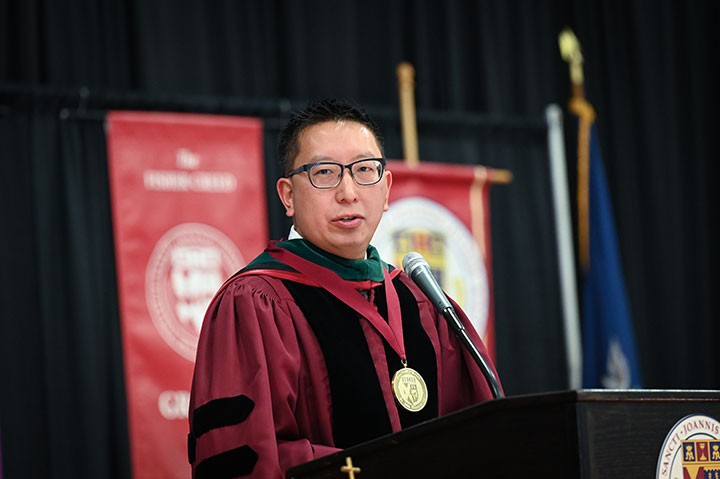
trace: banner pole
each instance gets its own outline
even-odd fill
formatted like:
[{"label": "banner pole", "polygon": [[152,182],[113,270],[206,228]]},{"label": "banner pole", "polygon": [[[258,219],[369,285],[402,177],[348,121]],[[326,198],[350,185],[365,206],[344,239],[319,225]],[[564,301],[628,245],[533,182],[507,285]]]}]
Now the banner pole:
[{"label": "banner pole", "polygon": [[[419,154],[416,113],[414,93],[415,81],[414,77],[415,75],[414,67],[408,62],[401,62],[397,67],[396,71],[398,80],[403,147],[403,151],[406,165],[413,168],[419,164]],[[513,175],[511,171],[502,169],[495,169],[487,168],[488,182],[495,184],[510,184],[513,180]]]},{"label": "banner pole", "polygon": [[417,125],[415,108],[414,89],[415,84],[414,79],[414,67],[408,62],[401,62],[397,67],[396,71],[398,80],[403,146],[405,162],[409,167],[416,167],[419,163],[419,154],[417,132]]}]

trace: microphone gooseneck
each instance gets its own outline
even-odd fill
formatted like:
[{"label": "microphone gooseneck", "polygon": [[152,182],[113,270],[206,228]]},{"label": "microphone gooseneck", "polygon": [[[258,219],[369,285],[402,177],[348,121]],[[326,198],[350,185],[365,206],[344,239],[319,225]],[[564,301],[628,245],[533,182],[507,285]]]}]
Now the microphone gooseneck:
[{"label": "microphone gooseneck", "polygon": [[440,287],[432,273],[428,263],[424,257],[416,252],[407,253],[402,261],[403,269],[407,275],[421,290],[448,322],[451,328],[471,355],[480,368],[488,383],[494,398],[504,397],[495,374],[470,338],[452,305]]}]

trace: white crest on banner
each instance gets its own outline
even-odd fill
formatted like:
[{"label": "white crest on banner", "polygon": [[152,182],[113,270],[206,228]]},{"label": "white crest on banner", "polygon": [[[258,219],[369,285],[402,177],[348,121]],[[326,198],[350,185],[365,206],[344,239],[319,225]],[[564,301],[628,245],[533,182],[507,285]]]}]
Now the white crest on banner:
[{"label": "white crest on banner", "polygon": [[148,310],[153,323],[163,340],[177,353],[190,361],[194,361],[200,329],[207,308],[215,293],[225,280],[245,264],[242,255],[233,242],[220,231],[208,225],[197,223],[185,223],[173,227],[164,234],[156,244],[147,264],[145,288]]},{"label": "white crest on banner", "polygon": [[437,202],[421,197],[408,197],[391,203],[380,224],[373,238],[372,244],[376,247],[384,260],[397,266],[402,264],[402,259],[409,251],[416,251],[426,258],[436,278],[445,292],[455,300],[466,313],[481,336],[485,334],[489,310],[489,289],[487,273],[483,256],[471,232],[452,212]]}]

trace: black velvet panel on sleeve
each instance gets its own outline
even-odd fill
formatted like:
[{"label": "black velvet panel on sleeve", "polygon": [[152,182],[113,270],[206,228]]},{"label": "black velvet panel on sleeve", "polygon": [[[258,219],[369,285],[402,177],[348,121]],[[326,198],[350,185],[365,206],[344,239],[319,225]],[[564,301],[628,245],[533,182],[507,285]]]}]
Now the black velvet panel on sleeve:
[{"label": "black velvet panel on sleeve", "polygon": [[197,408],[193,413],[193,433],[196,438],[213,429],[224,427],[241,423],[246,420],[254,408],[255,404],[253,400],[243,394],[238,396],[215,399]]},{"label": "black velvet panel on sleeve", "polygon": [[245,445],[238,448],[233,449],[208,458],[198,464],[195,474],[195,479],[228,479],[246,476],[251,474],[258,460],[258,455],[249,445]]}]

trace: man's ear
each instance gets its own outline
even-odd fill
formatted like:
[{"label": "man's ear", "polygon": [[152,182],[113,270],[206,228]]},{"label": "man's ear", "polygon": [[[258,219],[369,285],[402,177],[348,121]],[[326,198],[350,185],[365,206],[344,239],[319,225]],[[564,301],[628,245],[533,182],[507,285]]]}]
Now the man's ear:
[{"label": "man's ear", "polygon": [[392,183],[392,174],[391,172],[386,170],[386,173],[385,171],[387,186],[386,184],[385,202],[384,206],[383,211],[388,211],[389,207],[389,195]]},{"label": "man's ear", "polygon": [[277,193],[286,210],[286,216],[293,217],[295,212],[294,207],[293,186],[290,179],[285,177],[278,179],[276,185]]}]

